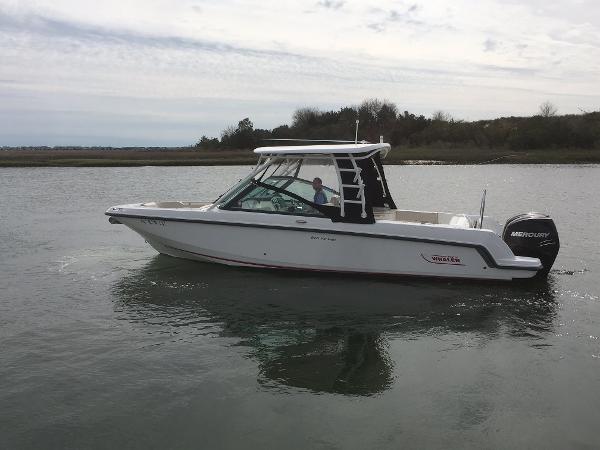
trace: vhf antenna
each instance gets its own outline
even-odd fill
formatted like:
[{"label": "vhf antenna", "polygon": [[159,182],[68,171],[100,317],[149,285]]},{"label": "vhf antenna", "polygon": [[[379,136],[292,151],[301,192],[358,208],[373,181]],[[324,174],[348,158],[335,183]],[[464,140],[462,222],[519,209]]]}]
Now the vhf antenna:
[{"label": "vhf antenna", "polygon": [[359,123],[359,119],[356,119],[355,137],[355,144],[359,143],[358,142],[358,131]]}]

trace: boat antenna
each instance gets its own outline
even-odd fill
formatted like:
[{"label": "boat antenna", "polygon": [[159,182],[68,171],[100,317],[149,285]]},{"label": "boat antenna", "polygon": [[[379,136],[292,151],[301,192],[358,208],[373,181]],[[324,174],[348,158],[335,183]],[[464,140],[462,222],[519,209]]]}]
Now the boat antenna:
[{"label": "boat antenna", "polygon": [[359,123],[359,119],[356,119],[355,137],[355,142],[353,143],[357,144],[358,142],[358,133]]},{"label": "boat antenna", "polygon": [[485,208],[486,192],[487,192],[486,189],[484,189],[480,207],[480,213],[479,226],[480,230],[482,228],[484,213]]}]

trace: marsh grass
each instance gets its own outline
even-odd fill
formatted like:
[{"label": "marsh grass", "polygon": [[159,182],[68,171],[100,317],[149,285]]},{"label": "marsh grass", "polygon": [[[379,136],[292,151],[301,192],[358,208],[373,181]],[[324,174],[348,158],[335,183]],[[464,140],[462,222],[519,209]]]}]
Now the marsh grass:
[{"label": "marsh grass", "polygon": [[[187,148],[149,149],[143,148],[111,149],[79,148],[75,149],[31,148],[20,149],[12,148],[5,148],[0,151],[0,167],[107,167],[130,166],[169,166],[252,165],[256,163],[256,155],[250,150],[196,150]],[[394,147],[385,160],[386,164],[529,164],[600,163],[600,149],[567,149],[523,150],[473,148],[414,147]]]}]

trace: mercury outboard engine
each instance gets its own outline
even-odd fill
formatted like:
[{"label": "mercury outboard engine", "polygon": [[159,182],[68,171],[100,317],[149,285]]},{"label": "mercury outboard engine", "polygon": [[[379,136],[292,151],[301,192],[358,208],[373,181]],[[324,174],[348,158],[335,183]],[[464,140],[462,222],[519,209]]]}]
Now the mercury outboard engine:
[{"label": "mercury outboard engine", "polygon": [[506,223],[502,237],[516,256],[523,256],[539,258],[543,266],[536,276],[541,277],[546,276],[550,270],[558,253],[560,246],[558,234],[556,227],[553,221],[549,216],[539,213],[532,212],[521,214],[511,218]]}]

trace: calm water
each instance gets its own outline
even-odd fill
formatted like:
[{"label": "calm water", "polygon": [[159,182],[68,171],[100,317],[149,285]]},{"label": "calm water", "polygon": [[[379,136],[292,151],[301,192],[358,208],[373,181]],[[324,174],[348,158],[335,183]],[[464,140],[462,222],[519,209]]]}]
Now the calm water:
[{"label": "calm water", "polygon": [[391,188],[400,207],[478,212],[481,189],[488,188],[487,211],[502,220],[515,213],[539,210],[553,214],[562,240],[561,252],[547,282],[523,285],[333,277],[256,271],[183,261],[158,255],[126,227],[109,225],[103,211],[114,204],[161,199],[211,200],[248,171],[245,167],[0,169],[0,449],[23,449],[314,448],[598,448],[600,444],[600,271],[599,218],[600,166],[415,166],[387,168]]}]

